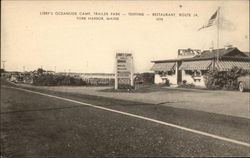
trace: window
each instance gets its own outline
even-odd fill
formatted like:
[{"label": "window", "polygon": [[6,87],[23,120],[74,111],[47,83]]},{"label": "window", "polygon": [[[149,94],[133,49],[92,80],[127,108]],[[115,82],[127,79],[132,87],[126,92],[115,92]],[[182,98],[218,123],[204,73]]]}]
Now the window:
[{"label": "window", "polygon": [[207,70],[201,70],[201,74],[203,75],[207,73],[209,71]]},{"label": "window", "polygon": [[194,70],[194,75],[192,76],[197,77],[201,77],[202,74],[200,70]]},{"label": "window", "polygon": [[194,70],[194,75],[192,76],[195,83],[196,82],[201,82],[202,71],[200,70]]},{"label": "window", "polygon": [[188,76],[189,75],[193,76],[194,72],[191,70],[185,70],[185,72]]},{"label": "window", "polygon": [[167,75],[174,75],[175,73],[175,71],[167,71]]}]

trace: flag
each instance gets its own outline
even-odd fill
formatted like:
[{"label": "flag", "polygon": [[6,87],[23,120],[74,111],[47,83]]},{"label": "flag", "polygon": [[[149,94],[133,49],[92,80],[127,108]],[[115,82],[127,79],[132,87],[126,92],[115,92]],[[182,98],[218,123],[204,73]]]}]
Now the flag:
[{"label": "flag", "polygon": [[218,16],[218,14],[219,8],[210,18],[207,24],[202,26],[202,27],[197,30],[200,31],[202,29],[212,26],[216,24],[216,20]]}]

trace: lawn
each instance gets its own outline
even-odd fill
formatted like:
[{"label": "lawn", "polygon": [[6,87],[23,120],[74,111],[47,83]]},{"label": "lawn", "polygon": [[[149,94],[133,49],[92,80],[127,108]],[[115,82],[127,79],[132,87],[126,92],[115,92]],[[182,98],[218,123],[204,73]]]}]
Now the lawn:
[{"label": "lawn", "polygon": [[23,84],[19,86],[30,88],[40,89],[58,92],[65,92],[69,93],[91,95],[124,100],[146,103],[155,104],[159,104],[163,106],[168,106],[202,111],[215,113],[235,116],[240,117],[249,118],[249,101],[250,93],[248,92],[243,93],[236,91],[209,90],[190,89],[176,88],[169,88],[156,85],[146,86],[142,88],[138,89],[134,91],[127,91],[121,90],[117,91],[110,87],[93,87],[71,86],[39,86],[23,85]]}]

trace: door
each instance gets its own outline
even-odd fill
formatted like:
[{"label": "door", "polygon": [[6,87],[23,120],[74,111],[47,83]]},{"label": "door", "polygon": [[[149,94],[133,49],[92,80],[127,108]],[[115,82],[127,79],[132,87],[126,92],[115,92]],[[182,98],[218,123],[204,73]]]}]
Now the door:
[{"label": "door", "polygon": [[177,83],[180,84],[182,83],[182,70],[178,70],[177,77]]}]

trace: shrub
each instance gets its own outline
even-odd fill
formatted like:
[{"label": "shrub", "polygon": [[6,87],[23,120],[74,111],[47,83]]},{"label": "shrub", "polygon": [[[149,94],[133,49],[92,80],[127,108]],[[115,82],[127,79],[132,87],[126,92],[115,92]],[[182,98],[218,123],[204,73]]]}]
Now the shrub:
[{"label": "shrub", "polygon": [[48,74],[42,74],[33,77],[33,85],[40,86],[59,86],[63,85],[74,86],[81,86],[86,85],[86,82],[81,79],[82,78],[77,78],[69,76],[58,75]]},{"label": "shrub", "polygon": [[154,73],[138,73],[140,74],[136,74],[136,76],[134,80],[134,83],[137,84],[154,84]]},{"label": "shrub", "polygon": [[191,84],[187,83],[187,80],[183,80],[182,83],[177,87],[180,88],[195,88],[195,86],[192,82]]},{"label": "shrub", "polygon": [[168,86],[170,86],[170,80],[168,79],[166,79],[165,85]]},{"label": "shrub", "polygon": [[187,83],[186,79],[185,81],[184,79],[182,82],[183,85],[186,85]]},{"label": "shrub", "polygon": [[185,83],[186,84],[182,84],[177,87],[179,88],[195,88],[195,85],[193,83],[189,84]]},{"label": "shrub", "polygon": [[238,87],[237,79],[238,77],[246,74],[247,73],[249,73],[249,71],[245,70],[242,69],[237,67],[234,67],[228,71],[218,71],[217,69],[209,71],[204,75],[204,79],[206,87],[209,89],[231,89],[229,90],[237,89]]},{"label": "shrub", "polygon": [[118,87],[118,89],[126,89],[130,90],[134,89],[134,86],[132,86],[128,84],[119,84]]}]

